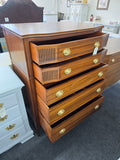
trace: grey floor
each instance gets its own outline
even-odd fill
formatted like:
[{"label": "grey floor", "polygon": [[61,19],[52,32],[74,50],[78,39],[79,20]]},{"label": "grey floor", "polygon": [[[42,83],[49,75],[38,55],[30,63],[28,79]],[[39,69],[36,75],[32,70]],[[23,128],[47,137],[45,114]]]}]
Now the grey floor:
[{"label": "grey floor", "polygon": [[14,147],[8,151],[0,155],[0,160],[117,160],[120,156],[120,81],[109,88],[107,88],[104,92],[105,99],[103,104],[100,110],[99,111],[95,113],[74,129],[59,140],[53,144],[51,143],[46,135],[42,129],[41,133],[41,136],[39,137],[36,136],[27,142],[23,144],[19,144]]}]

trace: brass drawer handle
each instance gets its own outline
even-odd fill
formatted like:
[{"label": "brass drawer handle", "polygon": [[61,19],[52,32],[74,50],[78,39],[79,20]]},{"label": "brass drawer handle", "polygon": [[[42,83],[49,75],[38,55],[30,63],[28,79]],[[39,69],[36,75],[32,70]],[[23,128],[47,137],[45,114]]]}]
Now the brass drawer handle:
[{"label": "brass drawer handle", "polygon": [[62,134],[67,130],[64,128],[60,130],[59,133],[60,134]]},{"label": "brass drawer handle", "polygon": [[0,122],[2,122],[6,120],[8,116],[9,115],[6,115],[2,118],[0,118]]},{"label": "brass drawer handle", "polygon": [[93,62],[94,64],[98,63],[99,59],[98,61],[98,58],[94,59]]},{"label": "brass drawer handle", "polygon": [[99,72],[98,75],[98,77],[102,77],[103,76],[103,72]]},{"label": "brass drawer handle", "polygon": [[16,134],[9,138],[12,140],[17,138],[19,134],[18,132],[17,134]]},{"label": "brass drawer handle", "polygon": [[64,94],[63,90],[59,90],[56,94],[56,97],[59,97],[63,95]]},{"label": "brass drawer handle", "polygon": [[70,69],[72,68],[69,68],[64,71],[64,72],[66,75],[70,74],[72,70]]},{"label": "brass drawer handle", "polygon": [[11,125],[10,125],[4,129],[8,130],[12,130],[15,126],[17,124],[13,124]]},{"label": "brass drawer handle", "polygon": [[114,57],[112,60],[113,64],[115,61]]},{"label": "brass drawer handle", "polygon": [[62,115],[65,111],[64,109],[60,109],[62,110],[58,111],[57,115],[58,113],[58,116]]},{"label": "brass drawer handle", "polygon": [[95,110],[96,110],[101,106],[97,105],[95,106]]},{"label": "brass drawer handle", "polygon": [[101,88],[99,88],[95,91],[97,91],[97,93],[101,92]]},{"label": "brass drawer handle", "polygon": [[95,48],[100,46],[100,42],[97,42],[94,44]]},{"label": "brass drawer handle", "polygon": [[63,50],[63,54],[66,56],[70,55],[71,51],[71,49],[69,48],[67,48]]},{"label": "brass drawer handle", "polygon": [[0,110],[4,104],[5,103],[0,103]]}]

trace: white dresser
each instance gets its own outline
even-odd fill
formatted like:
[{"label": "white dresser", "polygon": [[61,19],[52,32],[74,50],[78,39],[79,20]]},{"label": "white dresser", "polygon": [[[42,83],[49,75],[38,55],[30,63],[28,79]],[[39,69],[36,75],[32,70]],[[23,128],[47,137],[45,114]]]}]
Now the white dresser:
[{"label": "white dresser", "polygon": [[13,146],[18,143],[23,143],[33,137],[33,132],[30,127],[29,124],[27,116],[23,99],[21,89],[24,85],[12,70],[10,67],[6,66],[2,67],[0,67],[0,154],[9,149]]},{"label": "white dresser", "polygon": [[88,4],[78,3],[71,3],[70,8],[70,20],[72,21],[79,22],[83,22],[87,20],[88,10]]}]

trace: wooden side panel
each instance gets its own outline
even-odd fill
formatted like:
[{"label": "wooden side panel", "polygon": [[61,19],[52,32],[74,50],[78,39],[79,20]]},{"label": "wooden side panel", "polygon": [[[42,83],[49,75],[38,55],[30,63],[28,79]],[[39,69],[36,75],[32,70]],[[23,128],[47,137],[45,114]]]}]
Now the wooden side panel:
[{"label": "wooden side panel", "polygon": [[118,63],[116,63],[112,65],[109,65],[105,79],[106,79],[106,84],[105,88],[106,88],[115,83],[119,80],[120,80],[120,62]]}]

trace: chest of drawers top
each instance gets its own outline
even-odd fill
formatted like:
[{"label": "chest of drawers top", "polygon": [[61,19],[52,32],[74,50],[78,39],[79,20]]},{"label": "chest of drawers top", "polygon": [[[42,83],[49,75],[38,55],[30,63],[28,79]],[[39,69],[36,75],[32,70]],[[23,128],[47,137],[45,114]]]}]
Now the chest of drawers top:
[{"label": "chest of drawers top", "polygon": [[76,34],[83,35],[96,32],[101,30],[104,27],[100,25],[89,24],[73,22],[65,22],[45,23],[41,22],[39,23],[29,23],[7,24],[1,25],[3,29],[4,28],[5,28],[11,31],[19,36],[23,38],[39,36],[43,37],[50,36],[55,36],[62,35],[62,37],[67,36],[70,34]]},{"label": "chest of drawers top", "polygon": [[22,88],[24,85],[12,70],[10,67],[6,66],[7,67],[3,66],[5,67],[0,67],[0,95],[13,90],[18,88]]}]

